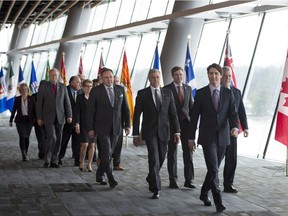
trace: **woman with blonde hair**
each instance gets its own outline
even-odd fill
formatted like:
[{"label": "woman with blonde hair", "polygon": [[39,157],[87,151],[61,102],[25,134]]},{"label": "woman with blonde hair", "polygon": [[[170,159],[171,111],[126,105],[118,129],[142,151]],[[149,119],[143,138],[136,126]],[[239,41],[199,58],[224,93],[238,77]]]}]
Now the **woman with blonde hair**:
[{"label": "woman with blonde hair", "polygon": [[[26,83],[22,83],[19,87],[20,96],[16,97],[14,103],[13,110],[12,110],[9,122],[9,126],[12,127],[13,118],[16,125],[17,130],[19,137],[19,143],[22,155],[22,160],[25,161],[29,161],[27,154],[29,146],[29,139],[33,125],[36,120],[36,105],[35,101],[33,97],[28,95],[29,91],[29,88]],[[15,116],[15,112],[16,114],[17,112],[16,117]]]}]

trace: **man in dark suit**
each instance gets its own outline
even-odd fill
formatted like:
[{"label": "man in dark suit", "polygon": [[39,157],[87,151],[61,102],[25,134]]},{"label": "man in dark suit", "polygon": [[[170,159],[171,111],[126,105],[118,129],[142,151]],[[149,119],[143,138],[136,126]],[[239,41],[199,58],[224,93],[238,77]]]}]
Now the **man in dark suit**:
[{"label": "man in dark suit", "polygon": [[[237,138],[232,136],[230,138],[230,145],[227,146],[225,156],[225,164],[223,173],[224,185],[224,192],[231,193],[237,193],[238,191],[233,185],[236,167],[237,165]],[[238,113],[239,121],[243,130],[244,137],[248,137],[249,132],[248,129],[247,117],[240,90],[232,86],[231,87],[231,82],[232,72],[230,67],[224,65],[223,70],[223,76],[221,80],[221,84],[225,87],[230,89],[232,92],[234,96],[235,100],[235,104],[237,113]]]},{"label": "man in dark suit", "polygon": [[[163,87],[171,90],[173,94],[177,111],[181,132],[181,141],[183,153],[184,170],[184,174],[185,180],[184,187],[191,188],[196,188],[192,183],[192,179],[194,179],[193,153],[193,150],[190,150],[188,146],[188,137],[190,116],[192,108],[193,103],[192,94],[192,90],[190,86],[182,83],[183,79],[183,68],[176,66],[171,69],[173,82]],[[169,179],[170,183],[168,187],[177,189],[179,187],[177,183],[177,146],[174,142],[173,137],[171,137],[168,143],[167,166],[169,175]]]},{"label": "man in dark suit", "polygon": [[217,212],[222,212],[227,208],[223,205],[219,183],[218,171],[221,162],[225,154],[226,146],[230,144],[230,135],[237,137],[238,131],[237,113],[235,107],[235,101],[232,92],[228,89],[220,85],[220,83],[222,76],[222,69],[220,65],[214,63],[207,68],[208,77],[209,81],[209,85],[197,90],[191,117],[191,130],[188,144],[191,149],[195,147],[195,133],[197,129],[198,118],[200,117],[198,144],[202,145],[207,171],[205,179],[201,189],[200,200],[203,201],[205,206],[210,206],[212,205],[208,195],[209,190],[211,189]]},{"label": "man in dark suit", "polygon": [[148,75],[150,86],[139,91],[136,100],[133,122],[133,142],[135,146],[138,146],[140,142],[140,132],[139,127],[141,114],[143,113],[142,128],[142,137],[145,141],[147,146],[148,152],[149,173],[146,179],[149,185],[149,189],[153,194],[152,199],[159,199],[161,187],[161,182],[159,173],[165,159],[167,151],[167,146],[170,136],[170,123],[174,131],[171,131],[174,135],[173,140],[176,146],[180,141],[180,128],[177,116],[177,113],[172,92],[166,88],[160,88],[160,72],[156,69],[150,70]]},{"label": "man in dark suit", "polygon": [[124,89],[121,85],[113,85],[114,79],[114,75],[111,69],[103,68],[101,72],[102,84],[92,89],[90,93],[87,110],[87,122],[90,139],[97,135],[101,151],[100,152],[100,156],[101,162],[98,167],[96,174],[96,181],[103,185],[107,184],[104,180],[103,175],[106,173],[111,189],[118,185],[118,183],[114,178],[112,171],[112,154],[120,134],[122,133],[122,118],[126,126],[124,126],[126,134],[130,134],[130,113]]},{"label": "man in dark suit", "polygon": [[[72,149],[72,155],[74,159],[74,166],[79,166],[80,152],[80,144],[79,135],[76,133],[75,128],[75,119],[73,118],[72,123],[65,123],[63,130],[60,153],[59,154],[59,164],[62,165],[63,163],[63,159],[66,153],[66,151],[71,135],[72,135],[71,145]],[[81,89],[80,88],[81,80],[79,76],[72,76],[69,81],[69,85],[67,86],[67,90],[72,110],[73,117],[74,116],[75,116],[76,104],[76,99],[77,95],[83,93]]]},{"label": "man in dark suit", "polygon": [[45,142],[45,152],[44,161],[45,159],[44,167],[46,168],[50,167],[59,168],[58,159],[60,148],[62,135],[62,131],[65,120],[69,123],[73,122],[72,121],[72,111],[66,86],[62,83],[58,82],[59,71],[55,67],[49,71],[49,82],[41,82],[38,93],[37,98],[36,106],[37,122],[40,126],[44,125],[46,137]]}]

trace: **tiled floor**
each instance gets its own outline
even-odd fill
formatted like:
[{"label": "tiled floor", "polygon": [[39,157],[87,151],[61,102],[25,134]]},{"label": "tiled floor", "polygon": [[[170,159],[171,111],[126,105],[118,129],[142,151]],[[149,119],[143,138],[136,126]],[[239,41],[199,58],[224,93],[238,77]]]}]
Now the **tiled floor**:
[{"label": "tiled floor", "polygon": [[[80,172],[78,168],[73,166],[73,161],[71,157],[71,149],[68,149],[68,154],[64,160],[64,165],[60,169],[50,168],[43,168],[43,161],[37,159],[37,146],[34,133],[32,134],[29,152],[30,161],[23,163],[21,159],[20,150],[18,146],[18,139],[15,127],[9,128],[2,122],[0,126],[0,216],[15,215],[87,215],[212,215],[216,214],[215,206],[205,207],[198,198],[206,170],[201,148],[194,154],[195,178],[194,183],[198,187],[194,190],[184,188],[183,173],[182,150],[179,145],[178,152],[178,169],[180,189],[169,189],[166,162],[161,170],[162,186],[160,200],[152,200],[145,180],[148,168],[146,147],[142,146],[137,148],[131,145],[131,139],[128,146],[124,145],[122,157],[122,166],[126,169],[122,171],[113,171],[119,184],[113,191],[107,186],[98,185],[95,180],[96,164],[93,164],[94,172]],[[246,216],[251,215],[277,215],[288,216],[288,179],[285,175],[283,164],[239,156],[235,185],[239,190],[239,194],[231,194],[223,193],[223,201],[228,210],[218,215]]]}]

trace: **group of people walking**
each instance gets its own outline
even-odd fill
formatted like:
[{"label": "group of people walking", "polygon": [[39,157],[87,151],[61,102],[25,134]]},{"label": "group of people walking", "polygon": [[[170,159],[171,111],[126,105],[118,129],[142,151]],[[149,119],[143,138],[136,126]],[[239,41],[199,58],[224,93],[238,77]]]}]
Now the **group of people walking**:
[{"label": "group of people walking", "polygon": [[[159,172],[167,156],[167,165],[169,176],[169,187],[175,189],[179,188],[177,169],[177,147],[180,142],[183,150],[184,174],[184,188],[197,188],[193,183],[194,176],[193,153],[196,148],[196,129],[200,130],[197,143],[202,145],[207,171],[199,199],[207,206],[212,206],[208,193],[211,189],[217,213],[226,209],[222,202],[218,173],[221,162],[225,156],[224,181],[224,192],[237,193],[237,189],[233,187],[234,178],[237,161],[237,137],[239,133],[239,119],[245,136],[248,136],[248,130],[247,119],[240,90],[230,86],[231,80],[231,69],[214,63],[207,68],[209,84],[197,91],[195,99],[193,100],[191,87],[183,83],[183,69],[177,66],[172,68],[171,73],[173,82],[163,87],[160,86],[161,77],[159,70],[151,69],[148,74],[150,86],[138,91],[133,119],[133,142],[135,146],[139,145],[142,137],[147,145],[149,170],[146,180],[149,186],[148,188],[153,194],[151,198],[156,199],[160,198],[161,182]],[[130,113],[124,89],[123,87],[114,83],[114,75],[111,69],[103,68],[101,72],[102,83],[92,89],[93,83],[89,80],[80,80],[79,76],[71,77],[68,87],[58,81],[59,71],[55,68],[49,71],[50,81],[41,81],[36,102],[34,98],[28,95],[28,88],[26,84],[20,84],[20,96],[16,98],[10,121],[10,127],[17,111],[15,121],[19,135],[20,145],[23,161],[29,160],[27,154],[31,129],[37,118],[37,126],[43,126],[45,133],[44,167],[59,167],[63,162],[68,142],[72,134],[72,150],[75,164],[81,171],[85,168],[84,161],[88,150],[88,159],[87,170],[92,172],[92,163],[94,156],[95,145],[97,141],[98,155],[100,160],[96,174],[96,182],[102,185],[109,184],[110,188],[115,188],[118,184],[113,175],[113,154],[118,141],[122,139],[124,129],[126,135],[130,134]]]}]

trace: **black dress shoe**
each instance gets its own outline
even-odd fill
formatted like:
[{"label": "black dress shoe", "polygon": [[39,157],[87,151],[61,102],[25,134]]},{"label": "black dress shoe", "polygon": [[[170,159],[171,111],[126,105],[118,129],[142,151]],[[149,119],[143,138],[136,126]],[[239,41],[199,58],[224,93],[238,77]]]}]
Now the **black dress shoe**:
[{"label": "black dress shoe", "polygon": [[59,164],[55,163],[51,163],[50,166],[50,168],[60,168],[61,166]]},{"label": "black dress shoe", "polygon": [[229,187],[224,187],[224,192],[229,193],[238,193],[238,190],[232,186],[227,186]]},{"label": "black dress shoe", "polygon": [[107,182],[103,179],[99,180],[96,180],[97,183],[100,183],[100,185],[107,185]]},{"label": "black dress shoe", "polygon": [[171,183],[170,181],[169,188],[175,189],[179,189],[179,185],[175,182]]},{"label": "black dress shoe", "polygon": [[221,203],[219,204],[217,204],[216,207],[216,211],[220,213],[221,212],[222,212],[227,208]]},{"label": "black dress shoe", "polygon": [[46,161],[43,165],[44,168],[48,168],[50,164],[47,162]]},{"label": "black dress shoe", "polygon": [[59,165],[63,165],[63,163],[62,159],[59,159],[58,162]]},{"label": "black dress shoe", "polygon": [[185,182],[184,185],[184,187],[189,188],[195,188],[197,187],[190,182]]},{"label": "black dress shoe", "polygon": [[210,198],[207,196],[200,196],[199,199],[204,202],[204,206],[211,206],[212,204]]},{"label": "black dress shoe", "polygon": [[118,182],[114,180],[112,181],[110,181],[109,184],[111,189],[115,188],[118,184]]},{"label": "black dress shoe", "polygon": [[160,191],[156,190],[152,196],[151,199],[159,199],[160,195]]}]

